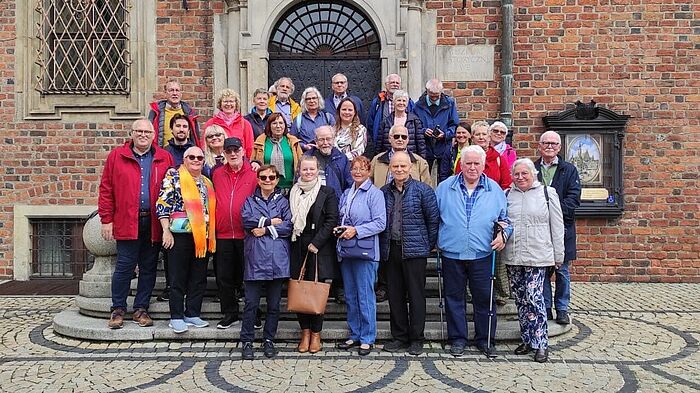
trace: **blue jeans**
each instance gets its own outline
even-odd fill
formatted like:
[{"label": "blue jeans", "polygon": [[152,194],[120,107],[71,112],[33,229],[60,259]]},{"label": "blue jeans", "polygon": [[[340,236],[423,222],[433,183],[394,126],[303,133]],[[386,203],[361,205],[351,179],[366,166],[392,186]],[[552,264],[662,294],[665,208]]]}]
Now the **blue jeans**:
[{"label": "blue jeans", "polygon": [[489,306],[493,312],[491,327],[491,344],[495,344],[496,316],[496,309],[493,296],[489,299],[491,286],[492,256],[474,260],[457,260],[442,256],[443,276],[448,339],[451,344],[457,344],[466,345],[468,334],[467,321],[465,309],[465,293],[467,283],[471,292],[473,301],[475,334],[474,344],[478,346],[485,346],[488,340],[489,322]]},{"label": "blue jeans", "polygon": [[141,308],[148,309],[152,292],[156,281],[157,257],[161,244],[151,242],[151,226],[150,217],[140,217],[139,222],[139,231],[137,240],[117,240],[117,258],[111,284],[112,296],[112,305],[111,310],[120,309],[126,311],[127,307],[126,300],[130,289],[130,285],[136,266],[139,268],[137,290],[133,306],[134,310]]},{"label": "blue jeans", "polygon": [[347,308],[347,317],[351,340],[358,341],[362,344],[374,344],[376,337],[376,300],[374,288],[378,266],[378,262],[366,260],[344,258],[340,263],[340,268],[343,276],[345,297]]},{"label": "blue jeans", "polygon": [[280,310],[280,305],[282,285],[288,278],[269,280],[255,280],[245,281],[245,301],[240,336],[240,342],[250,342],[254,341],[255,334],[254,325],[256,314],[264,288],[267,302],[267,312],[264,325],[263,334],[263,339],[273,341],[277,332]]},{"label": "blue jeans", "polygon": [[[570,261],[564,261],[564,262],[559,269],[551,268],[544,282],[544,290],[545,306],[548,310],[553,304],[557,311],[568,311],[570,300],[570,276],[569,269]],[[555,284],[554,303],[552,299],[551,276],[556,273]]]}]

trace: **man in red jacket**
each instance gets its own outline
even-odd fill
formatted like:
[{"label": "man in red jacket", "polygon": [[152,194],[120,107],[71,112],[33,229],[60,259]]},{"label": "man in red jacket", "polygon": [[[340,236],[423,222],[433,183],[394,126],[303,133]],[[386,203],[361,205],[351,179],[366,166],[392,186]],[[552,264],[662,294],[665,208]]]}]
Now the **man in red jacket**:
[{"label": "man in red jacket", "polygon": [[156,277],[157,258],[162,234],[160,224],[155,214],[155,205],[163,179],[168,168],[174,165],[172,157],[163,149],[153,144],[155,135],[153,126],[146,117],[135,121],[132,126],[130,140],[110,153],[105,164],[99,190],[98,211],[102,224],[101,232],[105,240],[117,240],[117,258],[112,280],[112,297],[111,316],[108,326],[113,329],[121,329],[127,306],[126,302],[133,273],[137,264],[139,268],[138,286],[133,306],[133,321],[142,327],[151,326],[153,323],[147,312]]},{"label": "man in red jacket", "polygon": [[214,185],[217,200],[216,223],[217,250],[214,256],[215,260],[216,276],[221,304],[221,311],[224,317],[216,326],[220,329],[226,329],[239,320],[239,307],[237,290],[243,283],[243,241],[245,233],[242,223],[241,212],[244,202],[248,196],[252,195],[257,185],[257,177],[248,160],[244,158],[245,152],[240,139],[235,137],[231,137],[224,140],[224,154],[228,164],[216,167],[212,174],[212,181]]}]

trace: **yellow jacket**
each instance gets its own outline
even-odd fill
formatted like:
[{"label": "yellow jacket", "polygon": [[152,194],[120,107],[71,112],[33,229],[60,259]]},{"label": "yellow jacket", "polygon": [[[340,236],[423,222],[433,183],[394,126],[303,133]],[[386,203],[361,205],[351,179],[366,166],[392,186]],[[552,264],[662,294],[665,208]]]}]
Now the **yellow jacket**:
[{"label": "yellow jacket", "polygon": [[[297,116],[301,114],[301,108],[299,104],[297,103],[290,97],[289,100],[291,107],[291,121],[293,122],[296,118]],[[271,96],[268,102],[268,107],[271,111],[275,113],[278,112],[276,108],[276,96]]]}]

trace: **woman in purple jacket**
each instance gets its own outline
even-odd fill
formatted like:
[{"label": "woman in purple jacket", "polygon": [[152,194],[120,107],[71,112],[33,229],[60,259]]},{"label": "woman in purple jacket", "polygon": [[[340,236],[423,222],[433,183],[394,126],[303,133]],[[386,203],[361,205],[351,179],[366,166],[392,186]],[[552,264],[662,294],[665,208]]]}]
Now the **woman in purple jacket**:
[{"label": "woman in purple jacket", "polygon": [[347,305],[347,316],[350,333],[348,340],[337,345],[339,349],[348,349],[359,346],[358,354],[364,356],[370,353],[376,337],[376,303],[374,284],[380,256],[378,234],[385,230],[386,222],[385,200],[382,192],[374,186],[370,178],[370,162],[364,155],[353,159],[351,166],[351,174],[354,182],[351,188],[345,191],[340,200],[340,226],[335,228],[334,233],[339,237],[338,246],[338,255],[344,282],[345,298]]},{"label": "woman in purple jacket", "polygon": [[284,282],[289,279],[290,239],[292,231],[291,213],[288,201],[281,193],[277,186],[280,176],[274,165],[264,165],[257,171],[258,185],[253,195],[247,198],[242,209],[242,220],[246,233],[244,241],[244,262],[245,304],[240,336],[243,360],[254,360],[253,342],[255,317],[263,289],[266,288],[267,310],[263,334],[263,349],[265,357],[272,358],[277,354],[274,343],[280,311],[281,288]]}]

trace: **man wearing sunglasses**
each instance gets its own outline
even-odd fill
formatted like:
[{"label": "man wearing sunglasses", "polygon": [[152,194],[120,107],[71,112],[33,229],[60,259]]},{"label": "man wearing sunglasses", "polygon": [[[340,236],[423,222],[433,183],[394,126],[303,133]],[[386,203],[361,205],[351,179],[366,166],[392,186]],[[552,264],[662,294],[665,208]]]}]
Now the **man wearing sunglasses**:
[{"label": "man wearing sunglasses", "polygon": [[[559,154],[561,147],[561,138],[555,131],[547,131],[540,136],[538,151],[541,157],[535,162],[535,166],[538,171],[538,180],[545,185],[555,188],[560,201],[564,222],[564,244],[565,252],[563,264],[558,268],[552,268],[546,278],[543,292],[548,319],[553,319],[552,306],[556,308],[556,323],[561,324],[570,324],[568,309],[570,298],[570,281],[569,266],[572,261],[576,259],[576,244],[575,211],[580,204],[581,192],[581,186],[579,174],[576,167],[562,158]],[[556,272],[554,297],[552,296],[551,277]]]},{"label": "man wearing sunglasses", "polygon": [[217,251],[214,255],[217,285],[221,302],[221,311],[224,317],[216,326],[220,329],[227,329],[240,319],[240,315],[238,299],[240,294],[235,293],[241,289],[243,278],[243,266],[244,262],[243,243],[245,236],[241,215],[241,211],[246,198],[252,195],[257,185],[256,174],[248,160],[244,158],[245,153],[242,147],[242,142],[239,138],[231,137],[224,140],[224,155],[226,159],[226,164],[215,168],[211,176],[214,185],[217,203],[216,220]]},{"label": "man wearing sunglasses", "polygon": [[130,140],[110,152],[105,163],[99,188],[98,211],[102,223],[101,234],[105,240],[116,240],[117,256],[115,268],[112,278],[112,298],[111,315],[108,327],[112,329],[122,328],[127,308],[126,302],[133,273],[137,265],[139,269],[138,282],[133,307],[133,321],[143,328],[154,324],[147,312],[151,295],[156,281],[157,256],[162,238],[162,229],[155,213],[155,206],[162,181],[169,167],[175,165],[171,155],[163,149],[153,144],[155,136],[154,128],[147,118],[141,118],[132,123]]},{"label": "man wearing sunglasses", "polygon": [[[418,155],[411,152],[407,148],[409,141],[409,131],[405,126],[395,125],[390,128],[388,137],[390,145],[390,149],[376,156],[372,160],[370,177],[376,187],[381,188],[385,185],[391,183],[393,177],[390,171],[390,161],[395,152],[406,152],[410,159],[411,164],[410,173],[411,178],[418,180],[432,187],[432,180],[427,161]],[[375,293],[377,298],[377,302],[384,302],[387,298],[387,280],[386,261],[380,261],[377,277],[377,283]]]}]

